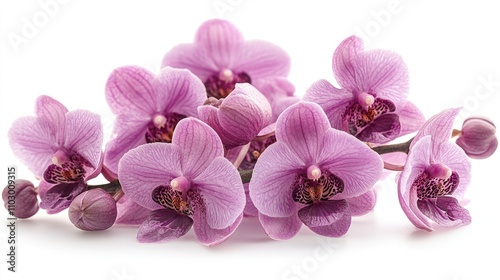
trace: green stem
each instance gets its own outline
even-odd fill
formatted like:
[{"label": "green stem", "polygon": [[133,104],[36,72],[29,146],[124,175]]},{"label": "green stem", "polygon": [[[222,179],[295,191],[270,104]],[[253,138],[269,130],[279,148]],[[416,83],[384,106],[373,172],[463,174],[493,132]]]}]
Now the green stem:
[{"label": "green stem", "polygon": [[382,146],[374,147],[371,149],[373,150],[379,154],[384,154],[396,152],[402,152],[408,154],[409,150],[409,148],[413,140],[413,138],[412,138],[406,142],[402,143],[387,145]]},{"label": "green stem", "polygon": [[106,184],[96,185],[88,185],[88,190],[93,189],[100,188],[113,195],[119,191],[121,190],[121,185],[118,180],[115,180]]},{"label": "green stem", "polygon": [[243,183],[249,183],[252,177],[253,169],[251,170],[245,170],[239,171],[241,178]]}]

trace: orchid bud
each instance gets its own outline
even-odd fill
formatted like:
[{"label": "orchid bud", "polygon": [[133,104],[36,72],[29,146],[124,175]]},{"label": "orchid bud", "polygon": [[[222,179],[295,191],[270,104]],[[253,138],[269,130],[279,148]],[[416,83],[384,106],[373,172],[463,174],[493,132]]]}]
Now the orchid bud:
[{"label": "orchid bud", "polygon": [[2,193],[2,198],[4,202],[4,206],[10,213],[12,215],[18,218],[28,218],[36,214],[39,209],[38,201],[37,196],[37,192],[33,184],[29,181],[21,179],[15,180],[13,185],[6,186]]},{"label": "orchid bud", "polygon": [[212,127],[217,132],[226,148],[231,148],[246,144],[253,140],[263,128],[270,124],[272,117],[272,111],[271,106],[264,95],[251,85],[247,83],[239,83],[231,93],[224,99],[220,102],[213,102],[209,101],[204,105],[198,107],[199,118]]},{"label": "orchid bud", "polygon": [[455,143],[460,146],[470,158],[483,159],[492,155],[495,151],[498,145],[498,141],[495,134],[496,132],[496,128],[492,121],[486,118],[480,117],[472,117],[465,120],[463,124],[461,133]]},{"label": "orchid bud", "polygon": [[94,231],[105,230],[111,227],[115,222],[117,215],[116,201],[112,196],[102,189],[99,188],[93,189],[83,192],[74,199],[69,207],[69,219],[78,229],[89,231]]}]

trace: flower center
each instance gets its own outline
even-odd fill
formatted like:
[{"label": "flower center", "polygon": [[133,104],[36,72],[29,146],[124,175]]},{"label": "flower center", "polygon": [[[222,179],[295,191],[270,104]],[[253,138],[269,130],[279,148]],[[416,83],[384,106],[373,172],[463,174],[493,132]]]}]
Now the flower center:
[{"label": "flower center", "polygon": [[362,93],[358,95],[357,102],[346,108],[342,116],[345,125],[344,129],[354,136],[363,141],[373,141],[374,136],[371,134],[378,133],[383,134],[385,138],[389,138],[394,135],[398,136],[400,128],[399,117],[393,113],[396,109],[395,104],[391,101],[379,98],[375,98],[372,94]]},{"label": "flower center", "polygon": [[[327,200],[337,194],[343,192],[344,188],[344,183],[340,178],[328,171],[320,171],[315,165],[307,169],[307,174],[297,175],[292,186],[293,190],[292,196],[294,201],[304,204],[311,204],[316,203],[322,200]],[[311,178],[318,178],[316,179],[309,179]]]},{"label": "flower center", "polygon": [[227,97],[234,89],[236,83],[251,83],[251,80],[248,74],[244,73],[246,72],[235,73],[229,69],[224,69],[218,74],[210,76],[204,83],[205,87],[206,87],[207,97],[213,97],[218,99]]},{"label": "flower center", "polygon": [[261,140],[257,140],[251,141],[251,143],[246,155],[239,167],[240,170],[248,170],[253,169],[258,159],[263,152],[272,144],[276,142],[276,137],[273,135],[269,137]]},{"label": "flower center", "polygon": [[171,143],[173,134],[175,127],[180,120],[187,116],[175,113],[169,113],[165,115],[158,114],[154,116],[151,124],[149,125],[145,135],[146,141],[148,143],[160,142]]},{"label": "flower center", "polygon": [[421,173],[415,180],[412,185],[412,188],[416,188],[417,192],[417,196],[419,200],[434,198],[452,194],[458,186],[459,182],[459,175],[455,172],[451,172],[447,179],[441,176],[435,178],[429,174],[434,170],[426,170]]},{"label": "flower center", "polygon": [[181,214],[188,215],[193,215],[193,210],[189,202],[190,198],[194,195],[194,190],[190,189],[184,192],[178,190],[174,190],[171,186],[167,185],[160,185],[153,190],[152,195],[152,199],[158,204],[166,208],[177,212]]},{"label": "flower center", "polygon": [[86,172],[84,166],[91,167],[90,163],[77,153],[71,152],[66,152],[59,150],[53,155],[52,160],[53,164],[49,165],[45,171],[43,176],[45,181],[52,184],[66,183],[70,183],[75,182],[82,180],[85,176]]}]

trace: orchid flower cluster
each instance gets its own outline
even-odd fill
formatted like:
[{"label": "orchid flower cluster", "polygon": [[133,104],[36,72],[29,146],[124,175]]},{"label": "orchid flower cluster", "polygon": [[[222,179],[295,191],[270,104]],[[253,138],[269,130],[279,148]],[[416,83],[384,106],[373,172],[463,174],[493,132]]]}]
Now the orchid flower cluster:
[{"label": "orchid flower cluster", "polygon": [[[287,77],[290,70],[290,58],[283,49],[267,41],[244,39],[240,31],[229,21],[214,19],[203,23],[196,32],[194,43],[180,44],[169,50],[163,58],[161,71],[155,74],[139,66],[124,66],[115,69],[108,78],[104,94],[111,110],[116,116],[112,136],[107,143],[103,143],[103,129],[99,115],[85,110],[70,111],[61,103],[48,96],[40,96],[35,103],[35,116],[22,117],[12,124],[8,137],[13,154],[40,180],[35,184],[26,180],[15,180],[15,191],[5,188],[2,194],[6,206],[17,218],[30,218],[41,208],[51,215],[67,209],[70,221],[79,229],[90,231],[106,230],[114,225],[138,225],[137,239],[141,242],[157,242],[177,239],[192,229],[202,245],[216,245],[227,239],[244,219],[256,216],[269,238],[285,241],[295,236],[303,225],[321,236],[340,237],[347,233],[353,217],[368,214],[376,204],[375,184],[390,172],[397,172],[398,196],[402,211],[417,228],[430,231],[437,227],[455,227],[469,224],[472,220],[463,199],[470,182],[471,164],[469,158],[483,159],[493,154],[498,144],[495,125],[485,117],[467,118],[460,131],[452,127],[460,108],[446,109],[426,121],[420,110],[408,100],[409,74],[401,56],[389,50],[365,50],[361,39],[355,36],[347,37],[333,52],[332,69],[338,87],[325,80],[316,81],[301,97],[296,96],[294,87]],[[101,174],[108,184],[93,185],[89,182]],[[6,203],[14,198],[16,203],[13,211]],[[401,137],[413,135],[409,141],[401,142]]]}]

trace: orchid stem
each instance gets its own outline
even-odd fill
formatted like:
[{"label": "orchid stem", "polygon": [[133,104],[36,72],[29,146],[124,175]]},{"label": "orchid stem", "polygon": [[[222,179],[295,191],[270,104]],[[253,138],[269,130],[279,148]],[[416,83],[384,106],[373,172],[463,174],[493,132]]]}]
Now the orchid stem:
[{"label": "orchid stem", "polygon": [[100,188],[104,190],[112,195],[116,194],[117,192],[121,191],[121,185],[118,180],[115,180],[106,184],[94,185],[88,185],[88,190],[93,189]]},{"label": "orchid stem", "polygon": [[249,183],[252,177],[253,169],[249,170],[245,170],[239,171],[242,181],[242,183]]},{"label": "orchid stem", "polygon": [[396,152],[402,152],[408,154],[409,150],[409,148],[413,140],[413,138],[411,138],[411,139],[403,143],[394,144],[375,147],[371,149],[381,155],[382,154],[384,154]]}]

